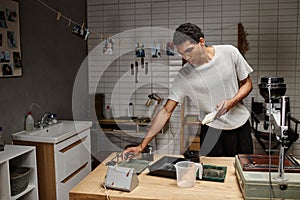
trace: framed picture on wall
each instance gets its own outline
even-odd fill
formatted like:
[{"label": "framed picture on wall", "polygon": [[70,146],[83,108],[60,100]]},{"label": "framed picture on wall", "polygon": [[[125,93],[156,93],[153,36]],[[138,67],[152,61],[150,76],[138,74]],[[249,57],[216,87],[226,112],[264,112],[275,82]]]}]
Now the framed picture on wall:
[{"label": "framed picture on wall", "polygon": [[20,34],[19,15],[19,4],[17,1],[9,0],[1,0],[0,3],[0,78],[11,77],[15,77],[22,76],[22,72],[23,68],[21,60]]}]

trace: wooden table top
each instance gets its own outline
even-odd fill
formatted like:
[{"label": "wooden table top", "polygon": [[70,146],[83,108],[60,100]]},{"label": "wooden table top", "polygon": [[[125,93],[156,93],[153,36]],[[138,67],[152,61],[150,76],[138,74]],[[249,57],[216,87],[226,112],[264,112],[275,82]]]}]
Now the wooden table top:
[{"label": "wooden table top", "polygon": [[[182,200],[186,199],[190,200],[195,199],[218,199],[216,200],[225,199],[243,199],[243,197],[236,178],[234,166],[234,157],[201,157],[201,162],[204,164],[208,164],[222,166],[227,166],[227,174],[224,182],[217,182],[198,180],[196,182],[196,186],[189,188],[181,188],[177,186],[176,179],[166,178],[147,175],[148,169],[138,176],[139,184],[133,191],[127,192],[109,189],[104,189],[102,185],[107,171],[105,163],[111,160],[116,155],[113,153],[100,165],[69,192],[70,200],[95,199],[125,200],[142,199],[175,199]],[[155,155],[155,160],[160,158],[164,155]]]}]

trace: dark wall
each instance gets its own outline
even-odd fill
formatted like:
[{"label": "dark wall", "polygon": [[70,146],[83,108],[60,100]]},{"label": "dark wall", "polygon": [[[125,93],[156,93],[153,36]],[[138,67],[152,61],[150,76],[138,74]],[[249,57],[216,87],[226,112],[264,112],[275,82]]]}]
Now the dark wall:
[{"label": "dark wall", "polygon": [[[40,108],[33,106],[32,110],[35,121],[39,120],[43,113],[47,111],[57,113],[59,119],[73,119],[72,110],[72,91],[77,72],[87,53],[86,41],[71,33],[73,28],[68,26],[68,22],[62,18],[58,21],[56,19],[56,13],[47,8],[37,0],[20,0],[20,23],[21,41],[23,72],[23,76],[16,78],[4,78],[0,79],[0,125],[4,130],[6,144],[10,142],[10,134],[24,129],[24,122],[25,116],[31,104],[34,103],[38,104]],[[80,23],[86,20],[86,0],[42,0],[47,4],[56,10],[61,11],[64,16],[69,17],[75,22]],[[87,81],[83,91],[87,95]]]}]

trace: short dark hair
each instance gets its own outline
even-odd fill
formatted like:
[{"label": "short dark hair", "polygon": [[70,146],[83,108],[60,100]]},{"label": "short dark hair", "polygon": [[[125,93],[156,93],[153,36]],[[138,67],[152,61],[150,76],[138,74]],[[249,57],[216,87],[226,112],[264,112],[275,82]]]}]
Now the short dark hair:
[{"label": "short dark hair", "polygon": [[200,38],[204,38],[204,35],[201,29],[197,25],[190,23],[183,23],[185,24],[181,24],[175,31],[173,35],[173,41],[174,45],[178,45],[183,43],[187,40],[191,42],[192,43],[198,43]]}]

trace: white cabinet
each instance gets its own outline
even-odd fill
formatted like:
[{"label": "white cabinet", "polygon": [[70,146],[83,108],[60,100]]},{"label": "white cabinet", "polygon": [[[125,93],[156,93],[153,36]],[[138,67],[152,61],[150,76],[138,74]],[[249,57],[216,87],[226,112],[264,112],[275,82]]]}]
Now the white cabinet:
[{"label": "white cabinet", "polygon": [[91,172],[91,160],[90,127],[81,129],[75,129],[76,133],[64,140],[57,143],[39,142],[13,140],[14,144],[20,144],[24,145],[35,146],[37,151],[38,178],[39,186],[39,199],[44,200],[65,200],[69,199],[69,191],[74,187],[86,176]]},{"label": "white cabinet", "polygon": [[[37,174],[36,155],[36,151],[35,147],[31,146],[7,145],[5,145],[5,150],[0,152],[0,200],[15,200],[21,198],[25,200],[38,200],[38,189]],[[10,173],[9,169],[13,166],[18,167],[27,167],[31,168],[29,176],[29,184],[27,188],[22,192],[14,196],[11,196],[10,179]]]},{"label": "white cabinet", "polygon": [[54,148],[55,164],[56,183],[57,199],[60,200],[64,200],[68,199],[69,191],[76,185],[91,171],[90,138],[90,128],[80,133],[76,136],[70,138],[60,143],[55,144]]}]

